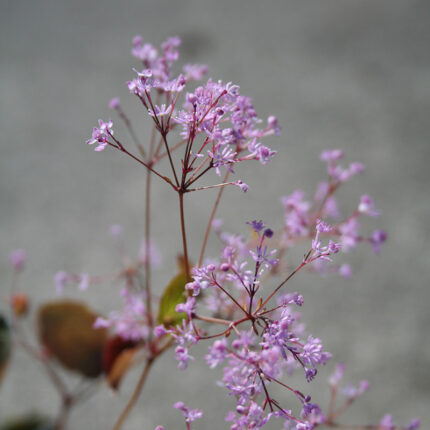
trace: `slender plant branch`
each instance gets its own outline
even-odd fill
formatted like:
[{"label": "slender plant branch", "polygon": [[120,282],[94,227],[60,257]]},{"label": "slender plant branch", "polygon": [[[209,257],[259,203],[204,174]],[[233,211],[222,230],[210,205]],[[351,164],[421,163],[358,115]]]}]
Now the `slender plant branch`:
[{"label": "slender plant branch", "polygon": [[164,344],[161,348],[153,352],[153,354],[147,360],[144,368],[131,397],[125,408],[114,426],[113,430],[120,430],[126,419],[136,403],[142,390],[148,376],[150,370],[152,366],[156,359],[170,347],[174,341],[174,338],[170,338],[168,342]]},{"label": "slender plant branch", "polygon": [[120,106],[117,109],[117,111],[119,116],[123,121],[132,139],[140,153],[143,158],[145,158],[145,151],[136,134],[130,120]]},{"label": "slender plant branch", "polygon": [[284,281],[282,281],[280,285],[276,288],[275,289],[262,304],[261,307],[262,308],[266,305],[269,300],[273,297],[282,286],[286,283],[302,268],[307,264],[307,261],[303,261],[292,273],[290,273]]},{"label": "slender plant branch", "polygon": [[113,428],[113,430],[120,430],[127,417],[137,401],[140,394],[145,383],[151,367],[153,363],[154,359],[149,358],[147,361],[140,377],[132,395],[132,396],[126,406]]},{"label": "slender plant branch", "polygon": [[[186,186],[187,187],[188,187],[194,183],[201,177],[209,171],[213,166],[213,162],[211,160],[209,164],[202,172],[200,172],[195,178],[194,175],[187,181]],[[191,191],[195,191],[193,190],[188,190]],[[203,189],[205,188],[201,188],[199,189]],[[201,167],[200,165],[199,168]]]},{"label": "slender plant branch", "polygon": [[[331,422],[333,423],[326,423],[322,424],[323,427],[327,427],[332,428],[347,430],[380,430],[382,426],[378,425],[361,425],[343,424],[337,423]],[[401,426],[396,426],[391,428],[393,430],[405,430],[405,427]]]},{"label": "slender plant branch", "polygon": [[190,272],[189,262],[188,255],[187,240],[186,236],[185,223],[184,204],[183,201],[184,195],[182,191],[178,191],[179,196],[180,214],[181,228],[183,247],[184,257],[185,269],[187,280],[187,281],[191,281]]},{"label": "slender plant branch", "polygon": [[[206,229],[204,238],[202,246],[200,253],[198,264],[199,268],[202,265],[206,248],[209,235],[210,231],[212,227],[212,223],[219,205],[220,201],[221,198],[224,191],[224,187],[222,187],[219,191],[214,205],[210,215]],[[223,182],[227,182],[228,178],[230,174],[230,170],[229,172],[228,169],[224,177]]]},{"label": "slender plant branch", "polygon": [[335,386],[331,386],[330,395],[330,401],[328,411],[328,419],[326,419],[330,422],[333,421],[333,417],[334,413],[335,403],[337,395],[337,392],[338,388],[336,384]]},{"label": "slender plant branch", "polygon": [[227,182],[225,183],[221,183],[213,185],[200,187],[198,188],[187,189],[186,192],[190,192],[206,190],[211,189],[224,187],[230,185],[236,185],[236,183],[232,182]]},{"label": "slender plant branch", "polygon": [[217,318],[199,315],[193,315],[193,318],[199,320],[211,323],[227,325],[229,325],[233,324],[233,321],[226,320]]},{"label": "slender plant branch", "polygon": [[[172,153],[177,149],[186,143],[186,140],[184,139],[174,145],[170,148],[170,152]],[[167,152],[163,152],[163,153],[159,155],[156,153],[154,156],[154,163],[157,162],[168,155]],[[161,139],[161,143],[162,145],[162,141]]]},{"label": "slender plant branch", "polygon": [[[117,149],[126,154],[144,166],[149,170],[155,174],[170,185],[176,190],[176,188],[172,182],[168,177],[162,175],[151,167],[151,166],[144,161],[135,156],[123,147],[121,143],[118,147],[117,145],[108,142],[109,145]],[[116,143],[119,143],[117,140]]]},{"label": "slender plant branch", "polygon": [[163,141],[165,145],[166,150],[169,160],[170,165],[174,176],[175,182],[177,187],[179,187],[179,183],[174,165],[171,155],[171,154],[167,141],[166,134],[164,131],[160,131]]},{"label": "slender plant branch", "polygon": [[66,429],[66,425],[68,420],[69,415],[71,411],[72,406],[75,404],[75,400],[73,396],[69,395],[70,396],[64,396],[62,397],[62,401],[59,412],[55,421],[54,426],[55,430],[62,430]]},{"label": "slender plant branch", "polygon": [[235,303],[238,307],[240,309],[249,317],[251,318],[251,317],[250,313],[239,304],[237,300],[214,279],[215,285]]},{"label": "slender plant branch", "polygon": [[53,385],[56,389],[62,398],[69,395],[66,386],[51,365],[51,363],[40,355],[40,353],[32,346],[26,342],[18,339],[15,341],[31,356],[41,363],[44,367]]},{"label": "slender plant branch", "polygon": [[151,202],[150,198],[151,184],[151,171],[147,169],[146,175],[146,179],[145,208],[145,272],[145,282],[146,304],[148,318],[148,322],[152,332],[153,323],[152,306],[151,283],[151,275],[150,252],[150,216]]}]

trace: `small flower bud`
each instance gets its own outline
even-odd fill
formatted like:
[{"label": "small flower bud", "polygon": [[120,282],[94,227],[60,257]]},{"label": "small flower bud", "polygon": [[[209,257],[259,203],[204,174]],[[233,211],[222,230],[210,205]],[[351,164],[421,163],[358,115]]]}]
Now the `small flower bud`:
[{"label": "small flower bud", "polygon": [[29,307],[29,301],[28,296],[24,293],[16,293],[11,296],[10,300],[10,304],[14,314],[17,317],[21,317],[26,315],[28,311]]},{"label": "small flower bud", "polygon": [[230,269],[230,265],[227,263],[223,263],[222,265],[221,263],[220,269],[225,272],[226,272]]},{"label": "small flower bud", "polygon": [[241,415],[246,413],[247,409],[247,407],[242,405],[238,405],[236,408],[236,410],[240,415],[241,413]]},{"label": "small flower bud", "polygon": [[24,267],[24,263],[26,258],[26,254],[24,250],[22,249],[19,249],[15,250],[10,254],[9,259],[10,263],[13,265],[14,269],[17,273],[22,271]]},{"label": "small flower bud", "polygon": [[109,103],[109,108],[115,110],[119,108],[120,106],[120,99],[117,97],[115,97],[111,99]]},{"label": "small flower bud", "polygon": [[272,237],[274,233],[273,230],[272,230],[269,228],[264,231],[264,236],[268,237],[266,238],[270,238]]},{"label": "small flower bud", "polygon": [[132,43],[134,47],[136,47],[141,46],[143,42],[143,39],[141,35],[137,35],[133,38]]}]

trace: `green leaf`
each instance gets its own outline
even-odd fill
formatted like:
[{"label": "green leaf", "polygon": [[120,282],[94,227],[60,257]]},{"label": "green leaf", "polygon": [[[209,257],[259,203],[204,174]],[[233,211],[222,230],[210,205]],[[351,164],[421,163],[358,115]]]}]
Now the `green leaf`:
[{"label": "green leaf", "polygon": [[185,286],[187,279],[185,272],[181,272],[172,279],[165,289],[161,298],[159,306],[158,319],[158,324],[163,324],[167,327],[176,325],[181,323],[183,319],[187,318],[186,313],[177,313],[175,309],[178,304],[185,302],[186,299]]},{"label": "green leaf", "polygon": [[39,309],[38,316],[39,337],[41,342],[44,346],[62,365],[83,375],[90,378],[99,376],[102,371],[102,355],[108,332],[104,329],[95,329],[93,328],[97,315],[84,304],[76,301],[65,300],[54,302],[46,303]]},{"label": "green leaf", "polygon": [[11,349],[11,340],[10,329],[8,324],[5,318],[0,314],[0,383],[4,374],[10,357]]},{"label": "green leaf", "polygon": [[31,414],[20,417],[11,419],[1,425],[0,426],[0,430],[53,430],[55,429],[54,425],[51,421],[36,414]]}]

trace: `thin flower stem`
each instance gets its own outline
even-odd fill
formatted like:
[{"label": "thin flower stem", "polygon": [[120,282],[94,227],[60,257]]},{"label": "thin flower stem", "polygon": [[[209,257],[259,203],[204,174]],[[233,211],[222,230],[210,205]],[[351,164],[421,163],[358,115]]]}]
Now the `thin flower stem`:
[{"label": "thin flower stem", "polygon": [[229,325],[233,324],[233,321],[226,320],[222,319],[205,316],[199,315],[194,315],[193,318],[199,320],[212,323],[227,325]]},{"label": "thin flower stem", "polygon": [[329,183],[329,188],[326,194],[320,204],[319,208],[313,218],[312,223],[313,223],[317,222],[315,221],[320,218],[324,210],[326,204],[328,200],[334,193],[337,189],[339,187],[340,183]]},{"label": "thin flower stem", "polygon": [[42,363],[53,385],[57,390],[61,397],[63,398],[69,395],[68,391],[65,385],[61,379],[48,361],[42,357],[36,349],[32,346],[26,342],[17,339],[16,341],[27,353],[38,361]]},{"label": "thin flower stem", "polygon": [[[154,163],[154,156],[156,153],[154,155],[155,140],[157,129],[156,125],[154,122],[151,132],[151,136],[149,154],[148,159],[151,160],[152,166]],[[156,102],[158,105],[160,104],[161,96],[160,94],[157,94]],[[160,139],[160,142],[158,146],[159,148],[162,144],[162,139]]]},{"label": "thin flower stem", "polygon": [[[132,154],[121,145],[123,144],[116,145],[109,142],[108,143],[109,145],[117,149],[126,154],[144,166],[149,170],[155,174],[170,185],[176,190],[176,188],[172,182],[169,178],[162,175],[151,167],[151,166],[137,157]],[[117,140],[116,143],[120,143]]]},{"label": "thin flower stem", "polygon": [[[195,176],[201,169],[210,159],[210,158],[208,155],[202,162],[194,171],[190,178],[187,182],[186,184],[187,186],[190,185],[203,175],[200,174],[197,178]],[[203,174],[209,169],[213,166],[208,167],[210,168],[206,168]]]},{"label": "thin flower stem", "polygon": [[163,353],[173,344],[175,340],[174,338],[170,338],[168,342],[167,342],[160,348],[156,350],[154,359]]},{"label": "thin flower stem", "polygon": [[134,390],[133,394],[119,418],[113,428],[113,430],[120,430],[122,426],[139,397],[145,383],[151,367],[153,363],[154,359],[149,358],[146,363],[142,373]]},{"label": "thin flower stem", "polygon": [[227,291],[217,282],[216,282],[214,278],[215,285],[231,299],[247,316],[250,316],[250,314],[238,303],[236,299]]},{"label": "thin flower stem", "polygon": [[145,366],[136,386],[131,398],[130,399],[121,415],[117,421],[113,430],[120,430],[126,419],[129,414],[133,408],[142,390],[152,365],[159,356],[163,353],[171,346],[175,339],[171,338],[168,342],[159,349],[156,349],[153,353],[147,360]]},{"label": "thin flower stem", "polygon": [[188,254],[187,242],[185,226],[184,203],[183,204],[184,193],[181,191],[178,192],[179,196],[180,213],[181,229],[183,245],[184,259],[186,277],[188,282],[191,281]]},{"label": "thin flower stem", "polygon": [[[209,140],[209,137],[206,137],[206,138],[202,145],[198,151],[197,154],[201,154],[201,152],[204,148],[205,146],[211,142],[213,142],[213,140]],[[194,154],[194,157],[189,166],[189,168],[191,168],[198,157],[197,158]],[[212,133],[214,129],[215,125],[215,117],[213,122],[212,127],[210,131]]]},{"label": "thin flower stem", "polygon": [[[186,139],[182,140],[170,148],[170,152],[172,153],[177,149],[186,143]],[[158,155],[156,150],[156,152],[154,156],[154,163],[157,162],[168,155],[167,152],[163,152],[162,154]],[[162,141],[161,142],[162,144]],[[159,153],[159,150],[158,151]]]},{"label": "thin flower stem", "polygon": [[263,308],[267,303],[278,291],[282,286],[286,283],[302,268],[307,264],[307,261],[303,261],[293,272],[288,275],[286,279],[276,288],[275,289],[263,303],[262,302],[261,308]]},{"label": "thin flower stem", "polygon": [[218,337],[224,336],[229,332],[230,328],[227,328],[227,329],[220,333],[213,335],[205,336],[201,336],[199,335],[198,339],[201,340],[209,340],[214,339]]},{"label": "thin flower stem", "polygon": [[[337,423],[331,422],[333,423],[326,423],[322,424],[323,427],[327,427],[332,428],[347,430],[380,430],[382,426],[378,425],[361,425],[343,424]],[[391,428],[393,430],[406,430],[405,427],[401,426],[396,426]]]},{"label": "thin flower stem", "polygon": [[[252,315],[253,302],[253,298],[257,290],[255,287],[258,275],[258,272],[260,268],[260,261],[257,261],[256,263],[254,275],[254,279],[252,284],[250,287],[250,292],[249,311]],[[263,243],[264,238],[263,234],[260,243],[257,248],[258,252],[259,255],[261,251],[261,247]]]},{"label": "thin flower stem", "polygon": [[239,337],[240,333],[237,330],[236,326],[246,321],[248,321],[252,318],[249,316],[247,316],[239,320],[231,322],[230,323],[228,328],[222,332],[214,335],[206,336],[200,336],[199,339],[202,340],[207,340],[226,335],[232,328]]},{"label": "thin flower stem", "polygon": [[[185,169],[184,169],[183,173],[184,176],[185,175],[186,168],[188,168],[189,155],[195,138],[196,136],[196,111],[194,107],[193,116],[193,124],[191,128],[190,126],[190,131],[188,137],[184,155],[184,157],[183,161]],[[183,180],[186,179],[183,175]]]},{"label": "thin flower stem", "polygon": [[229,269],[237,276],[238,280],[239,280],[246,291],[248,295],[250,295],[250,291],[246,285],[240,273],[239,273],[232,267]]},{"label": "thin flower stem", "polygon": [[[163,145],[163,140],[161,136],[159,140],[159,141],[155,150],[153,157],[154,160],[158,160],[159,153]],[[167,152],[165,152],[161,155],[166,156],[167,156]]]},{"label": "thin flower stem", "polygon": [[175,182],[177,187],[179,187],[179,183],[176,172],[171,155],[169,147],[167,141],[166,134],[165,132],[161,132],[162,138],[165,145],[166,150],[169,160],[170,165],[174,176]]},{"label": "thin flower stem", "polygon": [[303,423],[304,421],[290,414],[284,409],[280,406],[276,400],[272,399],[272,403],[286,416],[291,420],[295,421],[299,423]]},{"label": "thin flower stem", "polygon": [[260,373],[258,375],[264,390],[266,398],[267,403],[268,402],[271,412],[275,411],[273,409],[272,400],[269,395],[266,385]]},{"label": "thin flower stem", "polygon": [[62,398],[62,401],[59,412],[54,425],[55,430],[65,430],[69,415],[71,411],[71,409],[75,402],[74,403],[74,398],[70,396],[68,398],[67,396]]},{"label": "thin flower stem", "polygon": [[156,131],[157,131],[155,125],[156,124],[154,124],[151,131],[151,136],[149,154],[148,159],[152,161],[150,162],[153,162],[154,152],[155,141]]},{"label": "thin flower stem", "polygon": [[338,389],[337,385],[335,386],[331,386],[330,395],[330,400],[328,412],[328,420],[329,422],[333,421],[333,418],[335,403],[337,395],[337,389]]},{"label": "thin flower stem", "polygon": [[162,123],[161,124],[156,113],[156,110],[153,104],[152,99],[149,92],[146,90],[145,89],[145,93],[151,107],[151,109],[154,115],[150,115],[152,118],[158,130],[163,130]]},{"label": "thin flower stem", "polygon": [[[212,223],[219,205],[224,189],[223,186],[219,191],[214,205],[210,215],[206,229],[204,238],[202,246],[200,253],[198,264],[198,268],[202,265],[206,248],[209,235],[210,231],[212,227]],[[227,170],[223,182],[227,182],[228,178],[231,172]]]},{"label": "thin flower stem", "polygon": [[199,123],[198,121],[197,125],[201,125],[205,118],[208,114],[216,105],[221,98],[222,97],[226,94],[227,94],[227,91],[225,89],[216,99],[207,110],[205,114],[201,117]]},{"label": "thin flower stem", "polygon": [[190,178],[191,179],[186,182],[186,187],[188,187],[194,183],[201,177],[205,174],[212,168],[213,168],[213,164],[212,159],[209,164],[198,176]]},{"label": "thin flower stem", "polygon": [[146,182],[145,205],[145,281],[146,303],[147,312],[149,325],[151,329],[151,335],[152,333],[153,322],[152,307],[151,282],[151,275],[150,252],[150,216],[151,202],[150,198],[151,182],[151,171],[147,170]]},{"label": "thin flower stem", "polygon": [[342,415],[356,399],[356,397],[351,397],[353,398],[348,399],[345,403],[330,415],[328,420],[332,422]]},{"label": "thin flower stem", "polygon": [[[55,422],[55,430],[65,430],[67,421],[70,410],[75,402],[75,397],[71,394],[69,392],[66,386],[51,365],[51,363],[41,356],[39,352],[35,348],[25,341],[23,340],[16,339],[16,341],[27,353],[38,361],[42,363],[49,378],[61,398],[61,404],[59,412]],[[14,324],[14,328],[19,336],[23,337],[23,333],[20,329],[19,324]]]},{"label": "thin flower stem", "polygon": [[228,185],[237,185],[233,182],[225,182],[227,183],[222,183],[213,185],[196,188],[191,189],[187,189],[186,192],[189,192],[198,191],[210,189],[224,187]]},{"label": "thin flower stem", "polygon": [[[256,316],[261,317],[267,314],[275,311],[276,310],[284,307],[284,305],[280,305],[268,310],[264,310],[260,312],[261,311],[256,311]],[[260,307],[259,309],[261,309]]]},{"label": "thin flower stem", "polygon": [[295,394],[297,397],[304,398],[304,396],[300,391],[296,390],[276,379],[267,375],[263,372],[264,375],[271,381],[273,381],[287,389]]},{"label": "thin flower stem", "polygon": [[140,153],[142,157],[145,157],[145,151],[136,134],[132,126],[131,122],[122,109],[119,107],[118,109],[118,113],[120,117],[123,121],[132,139]]}]

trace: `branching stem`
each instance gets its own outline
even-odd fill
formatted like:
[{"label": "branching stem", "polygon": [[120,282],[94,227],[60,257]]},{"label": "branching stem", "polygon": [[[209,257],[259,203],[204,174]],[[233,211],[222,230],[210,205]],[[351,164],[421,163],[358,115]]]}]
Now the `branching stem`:
[{"label": "branching stem", "polygon": [[120,430],[122,426],[139,397],[145,383],[150,370],[154,360],[155,359],[149,358],[148,359],[132,395],[132,396],[126,406],[113,428],[113,430]]}]

